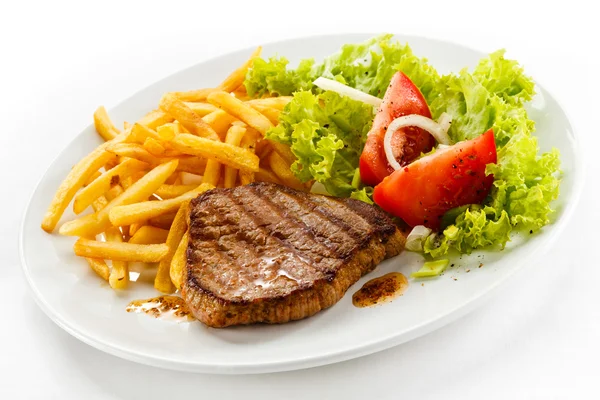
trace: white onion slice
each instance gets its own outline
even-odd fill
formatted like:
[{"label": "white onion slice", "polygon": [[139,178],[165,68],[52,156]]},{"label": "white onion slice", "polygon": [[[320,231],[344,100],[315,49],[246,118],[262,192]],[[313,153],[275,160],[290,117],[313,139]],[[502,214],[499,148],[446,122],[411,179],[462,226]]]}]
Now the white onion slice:
[{"label": "white onion slice", "polygon": [[377,108],[381,105],[382,100],[376,97],[350,87],[334,80],[328,79],[323,77],[319,77],[312,83],[316,86],[324,90],[333,91],[341,95],[346,96],[354,100],[360,101]]},{"label": "white onion slice", "polygon": [[[392,137],[399,129],[410,126],[414,126],[423,129],[432,134],[437,141],[439,143],[443,145],[451,145],[451,140],[442,126],[431,119],[417,114],[411,114],[394,119],[388,126],[384,139],[384,149],[389,164],[396,170],[400,169],[401,167],[394,156],[391,144]],[[447,123],[444,124],[449,126]]]},{"label": "white onion slice", "polygon": [[423,243],[430,234],[431,234],[432,230],[422,225],[418,225],[413,228],[407,237],[405,248],[410,251],[422,251],[423,247]]}]

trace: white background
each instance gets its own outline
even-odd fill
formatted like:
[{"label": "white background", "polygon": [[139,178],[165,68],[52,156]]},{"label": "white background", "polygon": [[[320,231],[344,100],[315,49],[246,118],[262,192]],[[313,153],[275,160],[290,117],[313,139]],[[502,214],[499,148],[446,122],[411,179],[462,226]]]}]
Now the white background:
[{"label": "white background", "polygon": [[[597,13],[578,1],[540,7],[525,1],[342,1],[246,1],[241,5],[224,0],[212,2],[113,2],[16,2],[0,5],[0,241],[3,317],[0,323],[0,399],[153,399],[189,396],[226,399],[244,397],[278,398],[535,399],[600,398],[598,385],[600,349],[600,262],[598,232],[600,221],[597,154],[600,132],[598,123],[600,52]],[[495,298],[470,315],[438,331],[382,353],[334,365],[295,372],[245,376],[216,376],[180,373],[142,366],[107,355],[75,340],[52,323],[33,302],[20,271],[17,250],[17,232],[22,213],[34,185],[59,151],[89,123],[96,107],[102,103],[109,109],[132,93],[169,74],[216,55],[270,41],[306,35],[342,32],[385,32],[424,35],[454,41],[487,52],[503,47],[562,102],[575,124],[587,160],[586,183],[582,201],[555,248],[504,285]]]}]

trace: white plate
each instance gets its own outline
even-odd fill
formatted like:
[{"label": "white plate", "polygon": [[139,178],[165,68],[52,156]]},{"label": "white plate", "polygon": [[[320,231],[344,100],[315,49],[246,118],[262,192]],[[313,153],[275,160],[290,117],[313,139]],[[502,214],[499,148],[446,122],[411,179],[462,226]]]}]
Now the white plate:
[{"label": "white plate", "polygon": [[[502,253],[479,253],[457,260],[454,267],[438,279],[411,285],[405,295],[392,302],[375,308],[359,309],[352,306],[351,294],[367,280],[391,271],[401,271],[407,275],[422,264],[422,257],[409,252],[383,263],[373,272],[359,281],[339,303],[309,319],[283,325],[239,327],[219,330],[208,328],[200,323],[175,323],[128,313],[124,309],[130,300],[157,295],[150,285],[132,284],[131,289],[123,293],[116,293],[94,275],[85,262],[72,254],[73,238],[47,234],[39,228],[43,214],[59,183],[77,161],[101,142],[92,125],[80,133],[52,164],[36,188],[24,217],[20,239],[22,266],[37,302],[52,320],[75,337],[101,350],[131,360],[164,368],[213,373],[257,373],[297,369],[333,363],[379,351],[412,339],[445,325],[472,310],[495,288],[516,271],[529,263],[555,239],[574,207],[582,185],[582,171],[575,138],[570,122],[556,100],[543,89],[538,87],[540,93],[529,113],[536,123],[542,149],[547,150],[553,146],[560,149],[564,177],[555,222],[540,233],[515,242]],[[142,90],[110,111],[111,117],[118,123],[134,120],[155,107],[164,92],[214,86],[230,71],[242,63],[252,51],[247,49],[199,64],[173,75]],[[441,73],[458,71],[465,66],[473,66],[485,54],[457,45],[425,38],[400,36],[400,40],[408,42],[419,56],[427,57]],[[303,57],[321,58],[335,51],[344,43],[360,42],[369,36],[353,34],[305,38],[264,45],[264,55],[284,54],[293,64]],[[63,220],[74,217],[69,211]]]}]

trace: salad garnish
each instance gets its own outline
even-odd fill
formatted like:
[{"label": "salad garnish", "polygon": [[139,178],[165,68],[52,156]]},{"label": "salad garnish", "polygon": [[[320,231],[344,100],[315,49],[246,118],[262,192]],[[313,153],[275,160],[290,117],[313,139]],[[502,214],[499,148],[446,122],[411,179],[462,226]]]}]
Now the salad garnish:
[{"label": "salad garnish", "polygon": [[[535,94],[533,81],[516,61],[505,58],[503,49],[492,53],[482,59],[474,69],[441,76],[424,58],[417,57],[408,46],[393,40],[391,35],[381,35],[358,44],[348,44],[319,64],[312,59],[302,60],[296,69],[288,69],[288,61],[284,57],[256,58],[246,77],[245,86],[250,96],[259,97],[265,94],[294,96],[279,116],[280,124],[267,132],[266,138],[289,145],[297,159],[292,168],[297,178],[304,182],[315,181],[322,183],[331,195],[378,202],[377,192],[388,193],[385,197],[392,200],[407,189],[403,186],[393,186],[396,174],[407,175],[407,170],[433,164],[431,175],[423,175],[426,180],[435,175],[440,181],[452,182],[450,189],[461,196],[439,195],[444,190],[426,191],[422,194],[430,204],[420,218],[402,217],[411,227],[422,225],[432,229],[432,233],[420,241],[423,252],[434,257],[442,256],[452,250],[464,253],[487,246],[504,247],[514,231],[536,231],[549,223],[553,210],[550,203],[558,197],[560,181],[560,162],[558,149],[542,153],[534,136],[535,124],[527,115],[526,105]],[[470,143],[477,160],[469,160],[474,167],[463,171],[469,178],[463,184],[460,176],[440,167],[439,160],[452,161],[455,149],[464,149]],[[341,87],[337,83],[383,100],[377,112],[373,112],[373,100]],[[415,204],[424,199],[414,196],[399,208],[415,210]],[[385,142],[385,133],[392,121],[406,116],[394,128]],[[479,152],[481,148],[487,151],[484,158]]]}]

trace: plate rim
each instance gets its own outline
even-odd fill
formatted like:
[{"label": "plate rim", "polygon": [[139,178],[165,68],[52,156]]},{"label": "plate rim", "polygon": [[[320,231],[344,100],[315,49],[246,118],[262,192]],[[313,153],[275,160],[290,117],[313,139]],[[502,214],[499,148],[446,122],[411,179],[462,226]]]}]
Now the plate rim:
[{"label": "plate rim", "polygon": [[[569,201],[558,219],[554,221],[545,241],[534,250],[521,259],[517,268],[491,284],[485,292],[474,295],[444,314],[429,319],[404,331],[396,332],[361,345],[305,358],[297,358],[272,362],[225,364],[204,363],[196,361],[175,360],[164,357],[133,351],[106,340],[102,340],[72,327],[43,297],[31,276],[24,251],[25,235],[25,225],[31,211],[31,204],[39,188],[53,166],[59,162],[73,142],[79,138],[92,124],[87,125],[72,138],[44,170],[30,194],[19,225],[18,249],[21,269],[35,301],[48,317],[62,329],[79,340],[99,350],[124,359],[146,365],[180,371],[220,374],[245,374],[279,372],[295,370],[332,364],[375,353],[402,344],[431,332],[461,318],[486,302],[494,295],[499,287],[531,264],[530,260],[553,245],[571,219],[580,200],[585,181],[584,154],[581,150],[581,140],[577,126],[569,111],[547,86],[541,84],[539,80],[534,80],[535,84],[546,92],[560,108],[571,128],[572,140],[570,140],[575,156],[573,163],[573,186]],[[217,61],[234,53],[251,50],[255,47],[243,47],[205,59],[174,72],[148,84],[117,103],[111,109],[117,108],[142,91],[155,84],[203,64]],[[336,34],[308,35],[263,43],[264,47],[290,42],[334,38],[342,36],[374,36],[378,34],[362,32],[344,32]],[[401,40],[409,43],[413,39],[431,41],[439,44],[456,46],[483,55],[487,54],[477,49],[452,41],[421,35],[394,33]]]}]

